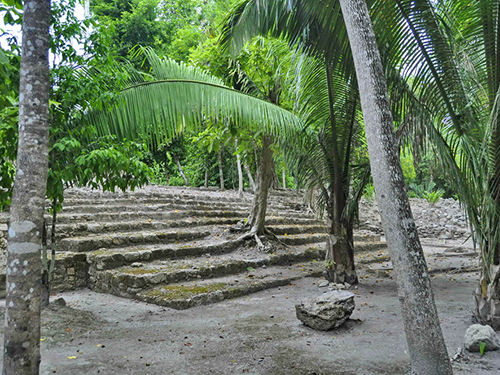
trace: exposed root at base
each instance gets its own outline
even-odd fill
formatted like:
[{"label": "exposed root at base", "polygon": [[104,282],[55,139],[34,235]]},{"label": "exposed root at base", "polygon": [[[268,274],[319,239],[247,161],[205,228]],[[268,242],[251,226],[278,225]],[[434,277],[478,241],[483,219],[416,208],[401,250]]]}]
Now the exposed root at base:
[{"label": "exposed root at base", "polygon": [[271,253],[284,248],[287,248],[288,246],[279,240],[276,235],[266,228],[264,229],[264,233],[260,235],[249,227],[232,227],[229,231],[236,232],[242,232],[247,231],[249,232],[238,238],[238,240],[247,241],[254,241],[256,245],[258,250],[267,253]]}]

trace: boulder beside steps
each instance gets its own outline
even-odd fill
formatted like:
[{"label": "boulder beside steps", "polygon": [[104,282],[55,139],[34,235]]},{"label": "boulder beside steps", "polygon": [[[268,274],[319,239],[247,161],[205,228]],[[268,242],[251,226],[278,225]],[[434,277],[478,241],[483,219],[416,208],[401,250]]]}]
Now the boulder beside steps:
[{"label": "boulder beside steps", "polygon": [[350,316],[354,310],[355,306],[354,298],[356,294],[343,290],[335,290],[326,292],[315,298],[308,299],[299,304],[295,305],[297,318],[303,323],[311,328],[318,330],[325,331],[337,328],[343,324]]}]

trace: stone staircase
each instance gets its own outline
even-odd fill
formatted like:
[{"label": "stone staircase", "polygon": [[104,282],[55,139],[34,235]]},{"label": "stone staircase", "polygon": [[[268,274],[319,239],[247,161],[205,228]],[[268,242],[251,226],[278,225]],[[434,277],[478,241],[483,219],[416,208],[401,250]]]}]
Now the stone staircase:
[{"label": "stone staircase", "polygon": [[274,191],[270,195],[266,224],[285,246],[272,253],[259,252],[252,242],[245,242],[240,239],[241,234],[230,233],[230,227],[247,217],[253,195],[247,194],[241,199],[233,192],[204,189],[153,186],[129,193],[106,193],[95,191],[76,189],[67,192],[63,210],[57,217],[57,246],[56,267],[52,287],[55,292],[86,287],[96,291],[149,302],[177,309],[184,309],[197,305],[210,303],[288,284],[299,278],[322,275],[326,235],[324,225],[301,205],[301,197],[292,191]]}]

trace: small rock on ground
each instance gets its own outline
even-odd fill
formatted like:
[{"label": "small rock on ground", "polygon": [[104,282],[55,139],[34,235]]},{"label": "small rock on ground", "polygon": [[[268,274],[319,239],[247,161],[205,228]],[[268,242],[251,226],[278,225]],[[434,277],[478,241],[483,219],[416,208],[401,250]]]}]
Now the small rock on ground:
[{"label": "small rock on ground", "polygon": [[481,343],[484,342],[486,345],[484,349],[486,351],[491,351],[496,350],[500,348],[500,342],[498,337],[495,331],[490,326],[486,325],[474,324],[467,329],[465,334],[464,341],[464,345],[466,349],[472,352],[479,352]]}]

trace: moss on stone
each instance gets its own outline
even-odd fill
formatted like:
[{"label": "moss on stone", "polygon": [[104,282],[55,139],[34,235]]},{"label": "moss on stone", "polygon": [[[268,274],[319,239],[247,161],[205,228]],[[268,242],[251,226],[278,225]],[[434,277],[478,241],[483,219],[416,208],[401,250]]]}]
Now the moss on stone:
[{"label": "moss on stone", "polygon": [[194,284],[182,285],[169,285],[159,288],[157,288],[148,292],[144,293],[145,296],[153,298],[158,298],[172,300],[185,299],[190,298],[197,295],[216,292],[219,291],[235,289],[235,288],[226,283]]}]

